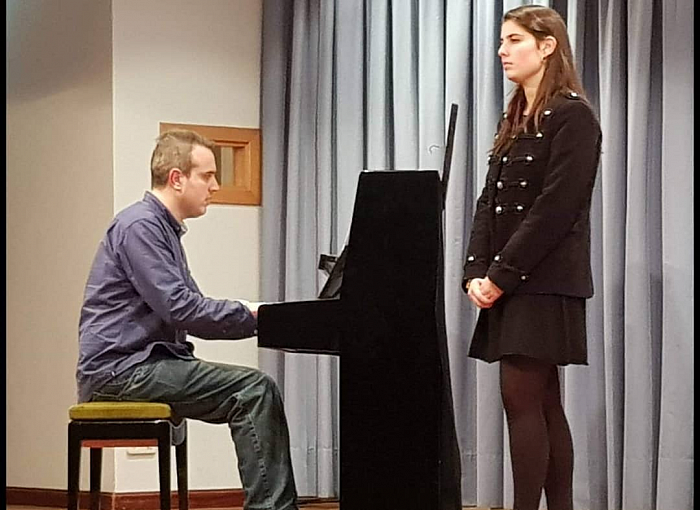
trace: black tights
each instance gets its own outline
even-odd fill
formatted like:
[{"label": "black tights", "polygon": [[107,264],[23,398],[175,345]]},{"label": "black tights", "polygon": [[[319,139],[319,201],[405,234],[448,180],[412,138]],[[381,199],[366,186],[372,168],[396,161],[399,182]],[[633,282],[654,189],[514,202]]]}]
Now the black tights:
[{"label": "black tights", "polygon": [[522,356],[504,356],[500,362],[501,392],[508,425],[514,487],[514,510],[538,510],[543,487],[546,495],[548,510],[572,510],[573,445],[569,428],[561,402],[557,366],[535,359]]}]

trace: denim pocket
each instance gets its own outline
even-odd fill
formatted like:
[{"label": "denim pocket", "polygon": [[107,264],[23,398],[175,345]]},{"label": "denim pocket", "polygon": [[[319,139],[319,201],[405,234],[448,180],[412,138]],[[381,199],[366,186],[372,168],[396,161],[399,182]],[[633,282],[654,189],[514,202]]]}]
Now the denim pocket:
[{"label": "denim pocket", "polygon": [[132,375],[128,378],[126,386],[137,384],[149,374],[153,369],[153,364],[149,363],[144,363],[139,365],[138,364]]},{"label": "denim pocket", "polygon": [[132,383],[136,379],[143,377],[143,374],[147,371],[148,367],[143,365],[137,365],[128,369],[115,377],[103,385],[97,390],[93,392],[92,401],[101,400],[121,400],[125,391]]}]

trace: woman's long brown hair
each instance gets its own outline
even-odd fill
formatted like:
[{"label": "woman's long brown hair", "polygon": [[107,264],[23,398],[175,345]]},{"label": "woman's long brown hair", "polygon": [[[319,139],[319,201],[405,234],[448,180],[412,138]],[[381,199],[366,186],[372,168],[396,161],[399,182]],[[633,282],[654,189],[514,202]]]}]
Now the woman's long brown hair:
[{"label": "woman's long brown hair", "polygon": [[528,5],[515,8],[505,13],[502,22],[513,21],[533,35],[539,44],[548,36],[554,37],[557,43],[553,53],[546,58],[544,74],[527,120],[523,115],[526,107],[526,98],[522,86],[517,85],[507,108],[506,114],[501,123],[491,154],[501,154],[508,150],[516,136],[525,131],[538,130],[545,105],[556,95],[576,92],[584,100],[583,89],[575,69],[571,48],[565,24],[560,15],[553,9],[537,5]]}]

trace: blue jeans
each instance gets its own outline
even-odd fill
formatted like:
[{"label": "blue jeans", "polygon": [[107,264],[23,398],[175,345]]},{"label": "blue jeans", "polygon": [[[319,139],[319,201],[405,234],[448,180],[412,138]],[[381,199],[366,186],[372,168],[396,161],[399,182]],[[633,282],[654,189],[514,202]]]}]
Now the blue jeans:
[{"label": "blue jeans", "polygon": [[210,423],[228,423],[238,458],[238,467],[244,490],[246,510],[297,510],[295,485],[290,457],[288,428],[279,391],[274,381],[258,369],[199,360],[160,359],[148,360],[129,369],[93,393],[91,401],[147,401],[168,403],[178,417],[195,419]]}]

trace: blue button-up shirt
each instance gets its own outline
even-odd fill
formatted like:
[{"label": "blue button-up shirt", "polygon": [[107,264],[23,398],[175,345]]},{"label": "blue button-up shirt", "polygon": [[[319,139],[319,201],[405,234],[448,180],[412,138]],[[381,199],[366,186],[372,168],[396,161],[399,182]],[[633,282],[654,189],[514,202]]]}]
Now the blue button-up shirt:
[{"label": "blue button-up shirt", "polygon": [[79,328],[79,357],[76,375],[79,402],[88,401],[92,393],[119,373],[148,358],[165,356],[193,359],[194,346],[186,340],[187,334],[206,339],[237,339],[256,336],[257,321],[248,308],[240,302],[205,298],[190,274],[180,239],[186,230],[153,194],[146,192],[143,200],[128,207],[115,216],[99,246],[87,281]]}]

